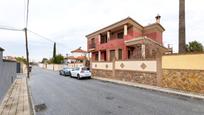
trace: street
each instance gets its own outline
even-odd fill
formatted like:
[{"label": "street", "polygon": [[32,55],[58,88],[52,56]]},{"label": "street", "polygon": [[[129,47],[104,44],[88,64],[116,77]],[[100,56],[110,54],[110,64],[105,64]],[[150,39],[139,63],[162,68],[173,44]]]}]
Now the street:
[{"label": "street", "polygon": [[33,67],[30,80],[28,82],[31,90],[33,102],[34,105],[45,103],[48,108],[35,114],[40,115],[204,115],[204,101],[198,100],[177,96],[175,96],[157,92],[141,89],[134,87],[116,84],[108,82],[100,81],[92,79],[86,79],[78,80],[74,78],[60,76],[56,71],[47,70],[36,67]]}]

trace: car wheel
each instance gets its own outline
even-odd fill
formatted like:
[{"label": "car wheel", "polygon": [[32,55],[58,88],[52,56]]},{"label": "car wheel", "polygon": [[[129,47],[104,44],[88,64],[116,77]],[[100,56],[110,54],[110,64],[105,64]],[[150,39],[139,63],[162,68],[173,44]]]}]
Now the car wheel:
[{"label": "car wheel", "polygon": [[70,72],[68,74],[71,78],[71,72]]},{"label": "car wheel", "polygon": [[77,79],[80,80],[80,76],[81,75],[77,74]]},{"label": "car wheel", "polygon": [[66,72],[64,72],[64,76],[67,76]]}]

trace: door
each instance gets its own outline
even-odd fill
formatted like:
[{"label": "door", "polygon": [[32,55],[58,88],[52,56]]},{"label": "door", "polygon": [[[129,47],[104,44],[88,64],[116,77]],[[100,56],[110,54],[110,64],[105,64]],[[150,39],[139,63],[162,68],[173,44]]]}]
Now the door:
[{"label": "door", "polygon": [[16,73],[20,73],[21,71],[20,72],[21,68],[21,64],[19,63],[17,63],[16,67],[17,65],[16,69]]},{"label": "door", "polygon": [[76,67],[78,68],[75,68],[73,72],[73,76],[77,77],[77,75],[79,72],[80,68]]},{"label": "door", "polygon": [[110,62],[111,60],[112,62],[115,57],[115,50],[110,50]]}]

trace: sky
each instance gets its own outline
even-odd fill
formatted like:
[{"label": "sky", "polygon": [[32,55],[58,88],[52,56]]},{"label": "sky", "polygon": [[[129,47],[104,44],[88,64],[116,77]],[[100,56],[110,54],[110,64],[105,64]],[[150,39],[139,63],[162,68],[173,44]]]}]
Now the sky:
[{"label": "sky", "polygon": [[[155,17],[157,14],[161,15],[161,23],[165,30],[163,34],[163,43],[165,47],[170,43],[173,47],[174,52],[178,52],[178,16],[179,0],[110,0],[30,0],[29,10],[28,29],[45,37],[51,39],[51,41],[47,40],[28,32],[29,51],[31,61],[40,61],[43,57],[50,58],[52,57],[54,40],[57,44],[57,53],[63,55],[70,54],[70,51],[80,47],[86,50],[87,46],[86,35],[123,19],[128,17],[132,18],[139,23],[144,26],[155,22]],[[196,40],[204,44],[204,6],[204,0],[186,0],[186,42]],[[10,27],[18,29],[23,29],[25,26],[26,0],[0,0],[0,27]],[[5,48],[4,56],[25,56],[25,37],[23,31],[15,31],[1,30],[0,28],[0,47]]]}]

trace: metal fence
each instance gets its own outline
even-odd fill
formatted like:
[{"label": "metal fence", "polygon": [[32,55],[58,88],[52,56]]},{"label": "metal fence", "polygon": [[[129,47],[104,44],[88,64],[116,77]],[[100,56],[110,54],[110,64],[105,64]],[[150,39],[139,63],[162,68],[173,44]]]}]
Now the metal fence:
[{"label": "metal fence", "polygon": [[16,62],[10,61],[3,60],[5,61],[0,60],[0,103],[13,82],[16,78]]}]

